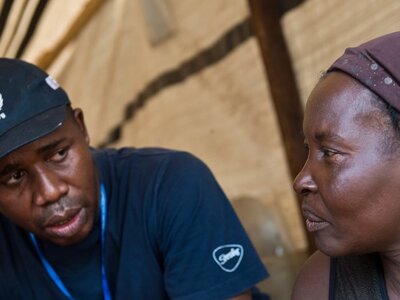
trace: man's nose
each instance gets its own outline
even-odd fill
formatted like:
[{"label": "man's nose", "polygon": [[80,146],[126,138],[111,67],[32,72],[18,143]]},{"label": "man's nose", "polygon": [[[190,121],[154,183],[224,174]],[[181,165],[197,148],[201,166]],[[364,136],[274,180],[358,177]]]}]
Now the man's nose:
[{"label": "man's nose", "polygon": [[40,206],[57,201],[68,193],[68,187],[67,183],[63,180],[61,176],[55,172],[46,168],[41,168],[36,175],[37,178],[33,187],[34,191],[34,200],[36,205]]},{"label": "man's nose", "polygon": [[303,169],[299,172],[294,181],[293,186],[294,190],[300,195],[304,196],[309,194],[310,193],[315,193],[318,189],[316,184],[313,178],[312,174],[310,170],[310,165],[308,160],[303,167]]}]

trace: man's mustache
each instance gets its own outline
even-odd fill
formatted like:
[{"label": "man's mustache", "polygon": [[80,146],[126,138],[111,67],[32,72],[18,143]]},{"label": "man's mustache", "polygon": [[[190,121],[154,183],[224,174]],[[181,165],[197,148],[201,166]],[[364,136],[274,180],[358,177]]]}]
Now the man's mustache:
[{"label": "man's mustache", "polygon": [[70,197],[62,197],[57,201],[49,204],[45,207],[43,209],[42,213],[38,219],[39,223],[43,224],[45,222],[50,218],[55,215],[63,215],[65,214],[67,210],[75,209],[79,207],[79,203],[81,202],[74,198]]}]

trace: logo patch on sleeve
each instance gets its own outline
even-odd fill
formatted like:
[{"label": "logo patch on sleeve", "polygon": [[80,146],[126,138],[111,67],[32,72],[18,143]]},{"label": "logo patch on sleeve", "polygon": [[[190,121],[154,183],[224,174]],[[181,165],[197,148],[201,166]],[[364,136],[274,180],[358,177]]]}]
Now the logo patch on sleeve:
[{"label": "logo patch on sleeve", "polygon": [[213,258],[214,260],[222,269],[223,270],[227,272],[234,272],[240,264],[241,260],[242,260],[244,251],[242,246],[238,244],[226,244],[228,245],[223,245],[216,248],[213,252]]}]

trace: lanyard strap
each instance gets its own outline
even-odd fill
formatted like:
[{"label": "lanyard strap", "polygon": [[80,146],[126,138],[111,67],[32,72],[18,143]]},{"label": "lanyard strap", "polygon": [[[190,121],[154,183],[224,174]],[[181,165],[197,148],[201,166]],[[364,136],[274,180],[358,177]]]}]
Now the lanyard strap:
[{"label": "lanyard strap", "polygon": [[[101,266],[102,284],[102,288],[104,300],[112,300],[106,276],[105,263],[105,232],[107,212],[107,206],[106,204],[107,200],[104,186],[101,183],[100,190],[100,197],[101,237]],[[54,269],[46,258],[43,254],[33,233],[29,233],[30,238],[37,253],[44,267],[52,280],[60,290],[68,299],[72,300],[74,299],[71,295]]]},{"label": "lanyard strap", "polygon": [[102,283],[102,287],[104,300],[112,300],[106,275],[105,262],[105,233],[107,214],[107,199],[105,189],[103,184],[102,183],[100,187],[101,195],[100,203],[101,215],[101,263]]}]

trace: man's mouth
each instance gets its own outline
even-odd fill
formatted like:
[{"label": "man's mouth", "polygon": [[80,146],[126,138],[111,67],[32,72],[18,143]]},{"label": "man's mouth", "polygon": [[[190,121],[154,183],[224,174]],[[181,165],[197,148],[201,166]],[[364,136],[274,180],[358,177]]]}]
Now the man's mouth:
[{"label": "man's mouth", "polygon": [[62,215],[57,215],[51,218],[47,223],[45,227],[45,231],[50,235],[64,238],[72,237],[81,230],[85,223],[85,209],[75,209],[68,211]]}]

